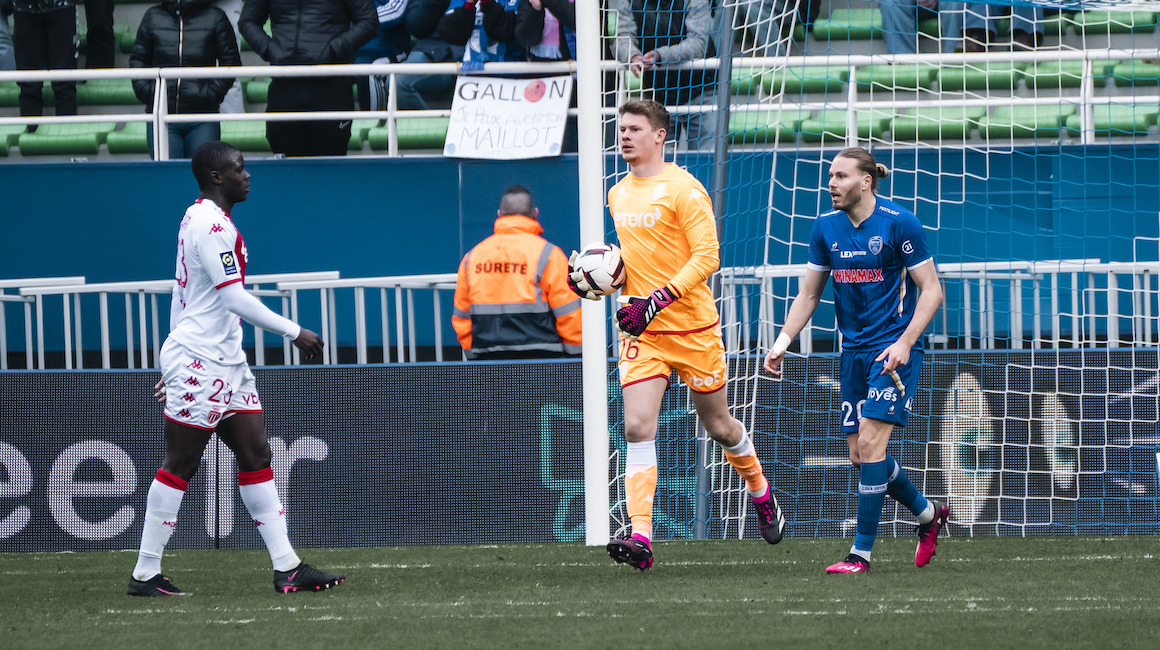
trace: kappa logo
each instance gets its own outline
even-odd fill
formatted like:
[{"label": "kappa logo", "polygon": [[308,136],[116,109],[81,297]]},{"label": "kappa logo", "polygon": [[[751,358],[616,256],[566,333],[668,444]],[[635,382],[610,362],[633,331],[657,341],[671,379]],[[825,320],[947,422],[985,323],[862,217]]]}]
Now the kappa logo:
[{"label": "kappa logo", "polygon": [[177,522],[175,521],[171,521],[165,520],[161,523],[165,526],[171,527],[172,528],[176,528],[177,524]]},{"label": "kappa logo", "polygon": [[653,188],[652,197],[651,197],[653,201],[657,201],[663,197],[667,193],[668,189],[668,183],[659,183]]},{"label": "kappa logo", "polygon": [[881,236],[876,235],[871,237],[868,243],[868,247],[871,254],[876,255],[880,253],[883,244],[883,240]]},{"label": "kappa logo", "polygon": [[201,370],[205,368],[200,361],[195,359],[191,363],[186,366],[189,368],[197,369]]},{"label": "kappa logo", "polygon": [[192,393],[187,392],[181,397],[185,401],[190,402],[194,401],[195,398]]},{"label": "kappa logo", "polygon": [[191,376],[185,383],[192,386],[200,386],[200,383],[196,377]]},{"label": "kappa logo", "polygon": [[210,230],[210,233],[216,233],[224,231],[224,229],[220,224],[214,223]]},{"label": "kappa logo", "polygon": [[191,412],[187,409],[183,409],[178,412],[178,416],[180,417],[187,418],[191,417]]}]

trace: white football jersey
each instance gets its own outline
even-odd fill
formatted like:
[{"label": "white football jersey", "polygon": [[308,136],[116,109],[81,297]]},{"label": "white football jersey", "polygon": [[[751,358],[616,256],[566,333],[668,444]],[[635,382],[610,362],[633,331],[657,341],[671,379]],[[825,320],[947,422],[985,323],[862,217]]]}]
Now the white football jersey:
[{"label": "white football jersey", "polygon": [[239,317],[225,308],[218,294],[218,289],[234,282],[244,282],[247,256],[244,240],[227,213],[209,199],[198,199],[186,212],[180,226],[176,264],[176,274],[171,312],[170,337],[192,352],[224,365],[245,363],[246,359],[242,346],[242,331]]}]

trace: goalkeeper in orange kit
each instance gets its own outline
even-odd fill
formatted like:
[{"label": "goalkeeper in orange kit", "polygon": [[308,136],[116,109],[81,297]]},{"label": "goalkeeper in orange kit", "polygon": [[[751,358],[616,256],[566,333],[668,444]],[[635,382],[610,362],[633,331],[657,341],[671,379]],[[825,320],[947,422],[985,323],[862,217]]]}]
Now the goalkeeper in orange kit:
[{"label": "goalkeeper in orange kit", "polygon": [[[724,448],[726,457],[743,478],[756,508],[762,537],[773,545],[782,539],[785,522],[745,426],[730,414],[726,388],[726,363],[718,313],[706,279],[719,267],[718,245],[712,204],[703,185],[681,167],[663,160],[670,117],[664,106],[652,100],[627,102],[620,107],[619,140],[622,157],[632,171],[609,191],[608,200],[628,274],[624,292],[629,296],[616,315],[621,335],[618,367],[623,394],[626,442],[625,492],[632,531],[628,538],[613,540],[607,547],[612,559],[645,571],[653,566],[651,540],[652,508],[658,473],[655,441],[661,404],[672,370],[690,387],[696,412],[709,436]],[[580,297],[599,299],[579,273],[571,273],[569,284]]]}]

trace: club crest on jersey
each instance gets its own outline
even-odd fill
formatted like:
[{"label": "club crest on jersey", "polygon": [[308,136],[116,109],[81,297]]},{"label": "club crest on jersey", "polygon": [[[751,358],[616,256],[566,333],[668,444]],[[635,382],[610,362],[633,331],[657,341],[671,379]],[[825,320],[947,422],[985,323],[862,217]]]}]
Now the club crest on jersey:
[{"label": "club crest on jersey", "polygon": [[219,255],[226,275],[231,275],[238,274],[238,268],[237,261],[233,252],[224,252]]},{"label": "club crest on jersey", "polygon": [[868,247],[870,252],[875,255],[879,254],[882,248],[883,241],[881,236],[874,235],[876,236],[871,237],[868,243]]}]

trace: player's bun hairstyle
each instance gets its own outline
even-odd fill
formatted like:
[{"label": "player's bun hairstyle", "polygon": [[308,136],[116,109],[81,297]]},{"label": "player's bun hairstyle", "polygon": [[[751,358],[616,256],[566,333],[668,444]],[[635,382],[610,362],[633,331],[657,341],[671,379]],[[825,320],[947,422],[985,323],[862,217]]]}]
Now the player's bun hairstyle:
[{"label": "player's bun hairstyle", "polygon": [[191,164],[192,172],[200,188],[204,189],[212,184],[210,176],[213,171],[222,169],[233,151],[237,151],[236,147],[228,143],[220,141],[210,141],[202,144],[195,151],[192,157]]},{"label": "player's bun hairstyle", "polygon": [[645,117],[654,130],[666,129],[666,136],[673,131],[670,127],[670,115],[664,105],[655,100],[634,100],[628,101],[621,105],[617,112],[622,116],[627,113]]},{"label": "player's bun hairstyle", "polygon": [[863,148],[857,147],[853,147],[842,150],[836,157],[851,158],[857,162],[857,169],[862,172],[871,176],[871,190],[876,192],[878,185],[878,179],[888,177],[890,170],[885,165],[876,162],[872,154]]}]

